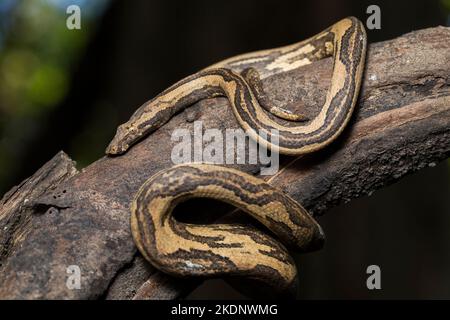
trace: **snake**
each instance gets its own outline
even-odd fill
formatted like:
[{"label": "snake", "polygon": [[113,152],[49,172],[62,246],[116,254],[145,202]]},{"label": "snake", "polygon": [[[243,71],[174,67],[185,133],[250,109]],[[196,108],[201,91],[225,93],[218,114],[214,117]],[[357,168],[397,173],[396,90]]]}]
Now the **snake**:
[{"label": "snake", "polygon": [[[278,295],[295,295],[298,281],[297,268],[288,251],[308,252],[322,247],[325,237],[322,229],[312,216],[296,201],[287,194],[277,189],[264,180],[228,166],[204,163],[178,164],[156,173],[142,185],[131,203],[131,231],[135,244],[145,259],[162,272],[179,277],[224,278],[247,291],[247,283],[258,283],[260,287]],[[365,61],[367,38],[363,23],[354,17],[349,17],[339,21],[318,34],[296,44],[244,54],[217,63],[179,81],[137,109],[128,121],[118,127],[115,135],[105,151],[108,156],[117,156],[125,153],[136,143],[165,124],[176,114],[202,99],[223,96],[227,98],[237,122],[257,143],[282,154],[294,156],[312,153],[325,147],[337,138],[346,126],[354,110],[361,84]],[[324,103],[316,116],[311,119],[272,104],[264,90],[261,80],[275,72],[283,72],[330,56],[334,57],[331,80]],[[178,204],[192,198],[212,198],[232,205],[256,219],[262,227],[239,224],[196,224],[182,223],[173,217],[173,211]],[[269,56],[273,60],[263,68],[250,67],[239,71],[240,66],[248,66],[266,60]],[[277,144],[272,143],[276,137]]]}]

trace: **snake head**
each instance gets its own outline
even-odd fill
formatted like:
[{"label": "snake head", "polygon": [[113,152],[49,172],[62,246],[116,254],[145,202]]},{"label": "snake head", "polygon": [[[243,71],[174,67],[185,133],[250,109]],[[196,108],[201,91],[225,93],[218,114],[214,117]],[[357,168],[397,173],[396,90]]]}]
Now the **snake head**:
[{"label": "snake head", "polygon": [[108,146],[105,152],[108,155],[119,155],[124,153],[141,137],[137,129],[134,125],[128,123],[124,123],[117,128],[117,131],[113,139]]}]

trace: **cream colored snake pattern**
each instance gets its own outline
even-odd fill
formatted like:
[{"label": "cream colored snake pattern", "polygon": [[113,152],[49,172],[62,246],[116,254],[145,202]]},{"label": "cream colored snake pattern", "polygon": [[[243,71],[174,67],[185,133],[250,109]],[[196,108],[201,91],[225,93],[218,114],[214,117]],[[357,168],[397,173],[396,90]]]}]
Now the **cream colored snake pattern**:
[{"label": "cream colored snake pattern", "polygon": [[[303,251],[320,248],[324,239],[322,229],[300,204],[262,180],[237,170],[210,164],[186,164],[178,165],[158,173],[145,182],[136,195],[131,208],[131,228],[135,243],[145,258],[161,271],[177,276],[224,277],[230,279],[240,278],[238,285],[245,288],[245,281],[258,281],[261,286],[266,286],[276,293],[292,293],[295,289],[297,274],[296,267],[285,246]],[[271,149],[277,148],[281,154],[296,155],[311,153],[328,145],[340,134],[350,119],[360,89],[366,50],[366,34],[362,23],[353,16],[340,21],[312,38],[290,46],[241,55],[207,68],[178,82],[139,108],[125,124],[121,125],[106,151],[107,155],[118,155],[124,153],[135,143],[167,122],[173,115],[201,99],[217,96],[226,96],[240,125],[259,143]],[[331,83],[323,107],[312,120],[272,105],[266,97],[260,81],[260,73],[251,68],[239,73],[222,66],[246,65],[265,58],[269,54],[277,56],[261,73],[269,73],[278,68],[286,71],[332,55],[334,59]],[[172,217],[172,211],[179,202],[195,197],[217,199],[236,206],[255,218],[271,231],[272,235],[250,226],[221,224],[201,225],[181,223]],[[290,125],[284,125],[274,120],[273,116],[292,121]],[[270,144],[275,133],[280,143],[276,146]]]}]

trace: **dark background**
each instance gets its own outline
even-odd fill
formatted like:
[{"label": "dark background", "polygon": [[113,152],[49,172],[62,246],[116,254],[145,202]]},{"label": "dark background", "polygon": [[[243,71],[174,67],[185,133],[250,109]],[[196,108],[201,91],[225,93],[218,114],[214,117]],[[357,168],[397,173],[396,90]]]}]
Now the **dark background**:
[{"label": "dark background", "polygon": [[[449,24],[450,1],[366,1],[354,0],[332,1],[240,1],[72,0],[0,0],[0,195],[30,175],[60,150],[67,152],[81,168],[101,157],[118,124],[124,122],[138,106],[181,78],[222,59],[241,53],[293,43],[311,36],[346,16],[353,15],[365,22],[367,18],[366,9],[372,3],[381,7],[381,30],[368,31],[369,43],[390,39],[413,30]],[[328,241],[323,251],[298,257],[301,283],[300,298],[450,298],[450,167],[447,161],[424,170],[374,194],[333,210],[319,220],[326,232]],[[226,298],[240,296],[220,281],[209,281],[192,293],[191,298]],[[366,288],[366,267],[372,264],[380,265],[382,273],[382,290],[370,291]],[[66,27],[66,7],[75,3],[81,7],[82,29],[69,31]]]}]

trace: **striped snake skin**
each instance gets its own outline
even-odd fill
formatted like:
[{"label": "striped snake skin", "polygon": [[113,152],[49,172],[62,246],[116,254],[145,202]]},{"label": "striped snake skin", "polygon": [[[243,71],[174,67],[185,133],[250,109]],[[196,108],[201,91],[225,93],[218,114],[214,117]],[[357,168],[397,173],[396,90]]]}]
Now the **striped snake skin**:
[{"label": "striped snake skin", "polygon": [[[267,287],[273,294],[288,295],[295,293],[297,282],[297,273],[295,265],[286,248],[293,248],[303,252],[320,248],[324,241],[324,235],[320,227],[302,206],[288,196],[262,180],[240,171],[222,166],[207,164],[186,164],[173,166],[156,174],[146,181],[137,193],[131,205],[131,229],[135,243],[145,258],[161,271],[176,276],[222,277],[228,279],[245,291],[247,282],[257,282],[262,287]],[[238,123],[257,142],[272,150],[278,150],[281,154],[296,155],[311,153],[328,145],[340,134],[350,119],[360,88],[365,58],[367,40],[363,24],[356,18],[349,16],[309,39],[289,46],[240,55],[209,67],[176,83],[140,107],[127,122],[118,127],[117,132],[105,153],[110,156],[123,154],[135,143],[163,125],[176,113],[202,99],[218,96],[227,96]],[[272,105],[263,90],[261,80],[276,70],[287,71],[331,55],[334,57],[331,82],[325,102],[320,111],[312,120]],[[211,198],[232,204],[253,217],[270,230],[265,232],[250,226],[222,224],[197,225],[182,223],[173,218],[172,212],[176,205],[189,198]],[[250,65],[254,62],[266,59],[270,55],[276,58],[263,69],[248,68],[239,72],[223,67],[228,66]],[[289,125],[284,125],[274,120],[273,116],[291,121]],[[271,145],[272,137],[276,133],[279,145]]]}]

